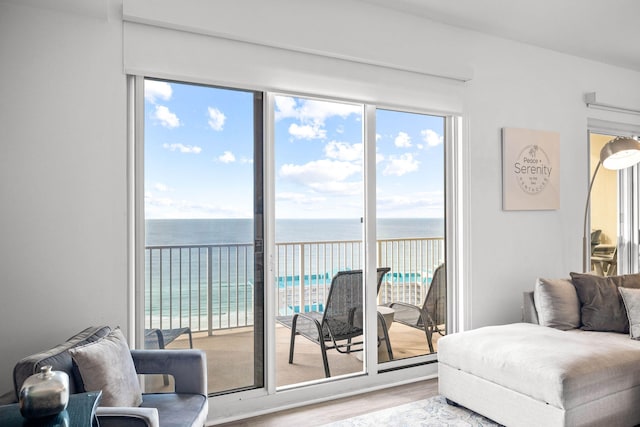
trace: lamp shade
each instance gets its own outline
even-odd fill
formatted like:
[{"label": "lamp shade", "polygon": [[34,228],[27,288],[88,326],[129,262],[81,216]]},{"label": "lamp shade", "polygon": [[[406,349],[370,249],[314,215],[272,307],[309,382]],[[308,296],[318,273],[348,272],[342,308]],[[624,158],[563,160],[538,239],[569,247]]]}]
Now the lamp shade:
[{"label": "lamp shade", "polygon": [[600,160],[602,164],[606,169],[617,170],[623,169],[632,166],[640,161],[640,142],[634,139],[626,137],[616,137],[616,138],[608,142],[602,149],[600,153]]}]

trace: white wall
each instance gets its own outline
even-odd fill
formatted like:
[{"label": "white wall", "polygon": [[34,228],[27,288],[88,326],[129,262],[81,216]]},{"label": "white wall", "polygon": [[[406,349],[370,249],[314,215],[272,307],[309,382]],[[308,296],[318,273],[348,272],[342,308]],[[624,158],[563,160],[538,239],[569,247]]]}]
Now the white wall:
[{"label": "white wall", "polygon": [[[216,2],[221,12],[202,20],[216,32],[229,33],[278,44],[417,67],[434,67],[443,71],[471,67],[474,79],[467,84],[465,110],[465,144],[468,156],[469,248],[470,327],[519,321],[521,293],[531,288],[537,276],[561,277],[581,268],[581,224],[587,185],[587,117],[597,117],[638,124],[639,117],[589,112],[582,99],[585,92],[595,91],[611,102],[640,109],[640,73],[625,70],[438,24],[353,1],[302,2],[294,0],[227,0]],[[11,387],[11,369],[19,358],[60,342],[81,328],[93,324],[128,325],[126,88],[122,65],[121,1],[117,0],[61,0],[52,5],[46,0],[0,1],[0,196],[0,393]],[[500,131],[503,126],[558,131],[561,137],[561,208],[555,211],[505,212],[501,210],[501,152]]]},{"label": "white wall", "polygon": [[121,62],[121,21],[109,18],[106,1],[93,3],[91,7],[62,2],[43,8],[0,2],[0,336],[0,394],[12,388],[12,367],[20,358],[57,344],[87,326],[103,324],[127,326],[127,223],[125,103],[126,87]]}]

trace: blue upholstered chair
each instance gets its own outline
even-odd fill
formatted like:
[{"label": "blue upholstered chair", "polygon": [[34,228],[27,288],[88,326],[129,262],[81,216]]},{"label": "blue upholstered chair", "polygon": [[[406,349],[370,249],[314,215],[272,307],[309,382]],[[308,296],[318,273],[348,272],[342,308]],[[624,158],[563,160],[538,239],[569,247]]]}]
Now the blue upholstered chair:
[{"label": "blue upholstered chair", "polygon": [[[134,350],[130,351],[137,374],[166,374],[174,377],[175,391],[168,393],[142,393],[142,405],[136,407],[98,407],[96,413],[101,427],[203,427],[208,413],[206,357],[204,351],[191,349],[178,350]],[[52,349],[26,357],[16,364],[13,375],[16,400],[21,386],[28,377],[40,371],[41,366],[50,365],[56,370],[66,372],[69,376],[70,393],[84,392],[82,379],[78,371],[74,366],[69,350],[101,339],[111,333],[111,328],[107,326],[87,328]]]}]

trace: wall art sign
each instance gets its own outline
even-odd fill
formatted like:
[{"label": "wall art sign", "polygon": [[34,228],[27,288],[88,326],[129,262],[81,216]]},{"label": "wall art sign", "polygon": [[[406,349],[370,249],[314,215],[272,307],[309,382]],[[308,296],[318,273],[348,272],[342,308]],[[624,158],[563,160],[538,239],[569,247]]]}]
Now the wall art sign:
[{"label": "wall art sign", "polygon": [[512,128],[502,128],[503,179],[503,210],[549,210],[560,209],[560,186],[559,153],[560,138],[559,133],[555,132]]}]

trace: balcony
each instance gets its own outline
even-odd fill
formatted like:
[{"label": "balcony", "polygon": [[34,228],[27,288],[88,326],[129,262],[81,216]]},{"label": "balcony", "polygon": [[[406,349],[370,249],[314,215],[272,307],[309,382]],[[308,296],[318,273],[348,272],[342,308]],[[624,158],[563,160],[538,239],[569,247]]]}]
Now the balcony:
[{"label": "balcony", "polygon": [[[209,391],[213,393],[253,383],[253,313],[254,307],[253,244],[217,244],[210,245],[147,246],[145,253],[145,328],[167,329],[189,327],[194,333],[194,347],[206,350],[209,361]],[[276,310],[279,315],[289,315],[301,311],[322,310],[333,276],[338,270],[361,269],[362,241],[285,242],[276,246],[273,284],[277,289]],[[377,241],[377,264],[392,269],[383,279],[378,296],[378,303],[403,302],[422,306],[434,269],[444,261],[444,238],[416,238],[412,239],[387,239]],[[277,386],[292,384],[322,378],[322,363],[318,346],[301,338],[296,339],[295,365],[288,364],[290,329],[276,325],[277,369]],[[430,353],[423,331],[394,322],[389,332],[395,359]],[[333,376],[362,371],[362,362],[353,355],[345,355],[329,351],[329,361]],[[187,342],[179,338],[168,347],[184,347]],[[387,360],[386,352],[379,352],[380,361]]]}]

